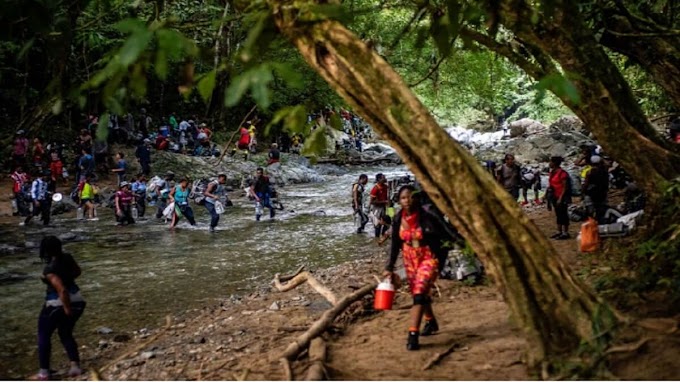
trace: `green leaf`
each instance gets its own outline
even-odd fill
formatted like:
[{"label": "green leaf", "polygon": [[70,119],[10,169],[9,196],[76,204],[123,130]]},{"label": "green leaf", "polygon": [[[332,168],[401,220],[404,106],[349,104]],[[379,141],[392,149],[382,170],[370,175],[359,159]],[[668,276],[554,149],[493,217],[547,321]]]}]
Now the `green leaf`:
[{"label": "green leaf", "polygon": [[326,149],[327,143],[325,131],[326,127],[317,127],[305,141],[303,146],[302,155],[308,156],[321,155]]},{"label": "green leaf", "polygon": [[136,61],[142,52],[144,51],[151,40],[153,35],[149,30],[143,30],[134,33],[128,37],[126,41],[118,53],[118,58],[121,64],[125,67],[127,67]]},{"label": "green leaf", "polygon": [[253,55],[253,49],[266,26],[267,22],[272,20],[268,17],[270,12],[258,12],[252,15],[255,20],[255,24],[249,31],[246,40],[243,45],[243,50],[241,53],[241,59],[245,62],[249,62]]},{"label": "green leaf", "polygon": [[141,19],[135,18],[129,18],[124,20],[123,20],[114,25],[114,28],[118,30],[123,33],[130,33],[130,34],[139,32],[147,29],[146,25]]},{"label": "green leaf", "polygon": [[306,122],[307,115],[304,106],[300,105],[290,106],[284,107],[275,112],[271,120],[265,128],[265,136],[269,135],[270,129],[280,123],[283,122],[285,130],[293,134],[303,133]]},{"label": "green leaf", "polygon": [[197,87],[200,95],[202,99],[207,103],[210,98],[214,89],[216,81],[216,71],[212,70],[204,75],[202,77],[198,82]]},{"label": "green leaf", "polygon": [[233,79],[225,91],[225,106],[232,107],[236,105],[241,99],[249,87],[250,85],[249,81],[248,72],[247,72],[233,78]]},{"label": "green leaf", "polygon": [[270,104],[270,92],[268,87],[269,83],[273,81],[273,77],[270,65],[266,64],[262,64],[251,69],[236,77],[227,89],[225,97],[225,105],[230,108],[238,103],[247,89],[250,88],[254,101],[263,109],[267,109]]},{"label": "green leaf", "polygon": [[167,56],[164,50],[159,49],[156,53],[156,57],[154,67],[156,73],[159,78],[163,80],[167,79],[168,69],[168,63]]},{"label": "green leaf", "polygon": [[102,114],[99,120],[99,121],[96,133],[96,139],[100,141],[104,141],[107,139],[108,135],[109,112]]},{"label": "green leaf", "polygon": [[283,63],[273,63],[272,66],[273,68],[280,76],[286,83],[290,87],[296,89],[301,89],[303,86],[303,79],[302,75],[299,70],[294,70],[289,64]]},{"label": "green leaf", "polygon": [[561,99],[566,100],[574,104],[580,104],[581,100],[578,90],[572,82],[561,74],[557,73],[553,73],[541,79],[536,85],[536,89],[538,90],[538,94],[542,96],[546,89],[552,92]]},{"label": "green leaf", "polygon": [[335,113],[331,115],[329,122],[330,126],[336,130],[341,131],[343,131],[343,125],[342,121],[340,117],[337,113]]}]

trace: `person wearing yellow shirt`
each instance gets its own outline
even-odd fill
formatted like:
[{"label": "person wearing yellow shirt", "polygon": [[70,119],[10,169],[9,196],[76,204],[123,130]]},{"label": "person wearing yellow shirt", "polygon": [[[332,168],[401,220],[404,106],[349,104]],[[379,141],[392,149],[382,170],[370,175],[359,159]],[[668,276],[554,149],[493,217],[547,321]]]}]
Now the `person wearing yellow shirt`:
[{"label": "person wearing yellow shirt", "polygon": [[96,195],[98,191],[97,187],[93,183],[93,176],[88,176],[84,181],[79,191],[79,197],[82,207],[86,210],[83,212],[88,214],[88,220],[94,220],[96,215],[94,200]]},{"label": "person wearing yellow shirt", "polygon": [[248,128],[250,139],[249,146],[248,148],[251,153],[255,153],[256,151],[257,140],[256,139],[256,134],[257,130],[254,124],[250,124],[252,125]]}]

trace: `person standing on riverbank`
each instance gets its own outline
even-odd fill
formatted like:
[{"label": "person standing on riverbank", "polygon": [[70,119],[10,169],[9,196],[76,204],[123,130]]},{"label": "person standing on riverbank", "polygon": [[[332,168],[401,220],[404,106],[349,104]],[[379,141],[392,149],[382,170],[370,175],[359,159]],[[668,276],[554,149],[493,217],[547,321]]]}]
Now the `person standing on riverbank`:
[{"label": "person standing on riverbank", "polygon": [[151,145],[151,141],[149,139],[145,138],[141,144],[136,148],[135,155],[142,169],[142,173],[147,177],[150,173],[150,169],[151,153],[150,149]]},{"label": "person standing on riverbank", "polygon": [[275,218],[275,210],[271,204],[271,186],[269,178],[265,176],[262,168],[257,168],[256,173],[256,178],[251,187],[250,190],[251,195],[255,198],[256,204],[256,221],[260,221],[263,212],[263,208],[266,207],[270,209],[270,219]]},{"label": "person standing on riverbank", "polygon": [[363,201],[365,190],[365,186],[368,181],[368,176],[365,174],[361,174],[359,177],[357,182],[352,185],[352,204],[354,212],[355,221],[357,225],[357,234],[365,233],[364,232],[365,227],[369,220],[367,215],[364,210],[364,206]]},{"label": "person standing on riverbank", "polygon": [[30,212],[26,206],[26,197],[24,194],[24,186],[27,181],[28,183],[28,176],[20,165],[15,170],[11,175],[11,178],[13,182],[12,190],[14,195],[14,199],[17,206],[16,214],[20,216],[27,216]]},{"label": "person standing on riverbank", "polygon": [[[400,251],[402,252],[404,265],[409,286],[413,299],[413,304],[410,315],[410,326],[408,330],[407,349],[411,351],[419,349],[419,335],[426,336],[431,335],[440,330],[432,308],[431,289],[438,275],[439,265],[436,254],[441,246],[441,240],[440,235],[442,231],[434,217],[424,209],[413,196],[415,189],[412,185],[406,185],[399,188],[398,197],[401,208],[395,215],[392,228],[390,256],[383,277],[392,279],[395,264]],[[420,331],[422,317],[426,318],[424,328]]]},{"label": "person standing on riverbank", "polygon": [[29,142],[25,135],[24,130],[20,130],[16,132],[16,137],[14,141],[13,153],[12,155],[15,166],[24,166],[27,164],[26,157],[28,150],[29,146]]},{"label": "person standing on riverbank", "polygon": [[370,193],[371,215],[375,230],[375,237],[379,238],[383,232],[380,224],[380,220],[383,215],[386,214],[386,210],[389,205],[389,188],[387,184],[387,179],[384,174],[378,173],[376,176],[376,184],[372,189]]},{"label": "person standing on riverbank", "polygon": [[56,236],[47,236],[42,241],[40,247],[40,259],[47,264],[43,270],[41,280],[47,285],[45,300],[38,321],[38,354],[40,369],[36,377],[37,380],[50,380],[51,337],[55,330],[58,331],[59,337],[70,361],[70,366],[67,377],[75,377],[81,374],[79,353],[77,344],[73,336],[73,330],[78,320],[83,314],[86,304],[75,281],[81,274],[81,270],[77,263],[71,255],[62,251],[62,243]]},{"label": "person standing on riverbank", "polygon": [[514,155],[510,154],[506,154],[504,158],[503,163],[497,171],[496,179],[507,190],[516,202],[519,197],[521,169],[519,165],[515,161]]},{"label": "person standing on riverbank", "polygon": [[569,174],[560,167],[564,159],[559,156],[554,156],[550,158],[549,167],[550,167],[549,180],[549,190],[547,194],[550,199],[549,205],[553,205],[555,210],[557,227],[558,232],[551,236],[551,239],[564,240],[571,238],[568,231],[570,222],[568,211],[568,206],[571,202],[571,182]]},{"label": "person standing on riverbank", "polygon": [[189,194],[190,190],[188,186],[188,180],[186,177],[182,177],[178,186],[173,187],[170,191],[169,195],[171,204],[174,203],[175,207],[172,216],[171,229],[175,227],[183,215],[189,222],[193,226],[196,224],[194,218],[192,209],[189,204]]},{"label": "person standing on riverbank", "polygon": [[209,183],[204,193],[205,199],[205,207],[211,216],[210,228],[210,232],[215,232],[216,227],[219,222],[220,216],[216,210],[216,203],[220,202],[225,197],[226,193],[224,186],[227,178],[225,174],[219,174],[217,179]]}]

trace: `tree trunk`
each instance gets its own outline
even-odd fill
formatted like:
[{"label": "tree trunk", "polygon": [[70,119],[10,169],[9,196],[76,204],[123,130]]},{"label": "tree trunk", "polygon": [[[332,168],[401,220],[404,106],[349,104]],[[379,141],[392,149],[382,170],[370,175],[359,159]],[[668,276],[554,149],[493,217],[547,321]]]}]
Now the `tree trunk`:
[{"label": "tree trunk", "polygon": [[606,12],[604,16],[605,29],[600,42],[605,46],[632,59],[648,72],[654,80],[666,93],[676,107],[680,109],[680,39],[676,38],[648,35],[646,31],[637,30],[625,16],[617,14],[610,14]]},{"label": "tree trunk", "polygon": [[447,214],[488,266],[490,275],[495,279],[509,305],[516,322],[522,329],[528,341],[528,360],[531,367],[539,366],[547,357],[576,349],[580,342],[591,342],[596,336],[593,327],[593,316],[602,303],[578,280],[571,276],[563,262],[544,236],[503,189],[479,166],[478,161],[443,130],[395,71],[375,52],[335,20],[310,24],[296,24],[296,11],[272,0],[270,4],[278,27],[296,46],[310,66],[322,75],[325,80],[396,149],[440,209]]},{"label": "tree trunk", "polygon": [[567,78],[576,86],[581,99],[578,105],[564,95],[559,96],[583,121],[606,151],[616,159],[646,191],[652,200],[661,196],[661,187],[668,181],[680,175],[680,156],[668,148],[646,117],[637,103],[626,81],[598,43],[587,26],[577,16],[579,11],[568,2],[560,3],[551,21],[540,21],[536,24],[528,23],[533,8],[522,0],[508,0],[501,3],[502,22],[520,38],[543,50],[559,62]]}]

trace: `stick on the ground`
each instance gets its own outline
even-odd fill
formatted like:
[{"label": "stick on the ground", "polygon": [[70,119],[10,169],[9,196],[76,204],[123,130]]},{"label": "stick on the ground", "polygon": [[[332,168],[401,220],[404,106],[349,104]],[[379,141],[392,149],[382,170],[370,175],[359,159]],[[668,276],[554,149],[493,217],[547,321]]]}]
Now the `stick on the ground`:
[{"label": "stick on the ground", "polygon": [[285,359],[289,361],[294,361],[301,352],[308,346],[312,339],[317,337],[327,330],[328,327],[332,325],[335,319],[349,306],[374,290],[378,284],[370,283],[349,295],[344,297],[332,308],[328,310],[310,327],[308,331],[297,337],[278,358]]},{"label": "stick on the ground", "polygon": [[461,345],[455,342],[454,343],[450,345],[447,349],[442,352],[437,354],[432,358],[424,365],[422,369],[423,371],[427,370],[436,364],[440,361],[446,356],[454,351],[455,349],[460,347]]},{"label": "stick on the ground", "polygon": [[146,341],[138,346],[120,356],[102,367],[95,373],[100,377],[103,375],[103,371],[112,366],[116,364],[129,356],[139,351],[160,337],[163,333],[169,329],[172,324],[172,318],[169,314],[166,318],[166,325],[163,329]]},{"label": "stick on the ground", "polygon": [[310,381],[317,381],[324,380],[325,372],[324,362],[325,362],[327,355],[327,351],[325,342],[320,336],[311,341],[309,349],[309,358],[312,363],[309,368],[306,375],[305,380]]},{"label": "stick on the ground", "polygon": [[286,282],[292,279],[303,271],[305,267],[305,265],[301,265],[294,273],[286,275],[283,275],[279,276],[279,281],[282,282]]},{"label": "stick on the ground", "polygon": [[277,290],[281,292],[285,292],[291,290],[300,285],[306,282],[317,292],[321,295],[334,306],[337,304],[337,298],[334,293],[322,284],[308,272],[304,271],[295,276],[287,283],[285,285],[281,283],[279,274],[276,274],[274,280],[274,285]]}]

